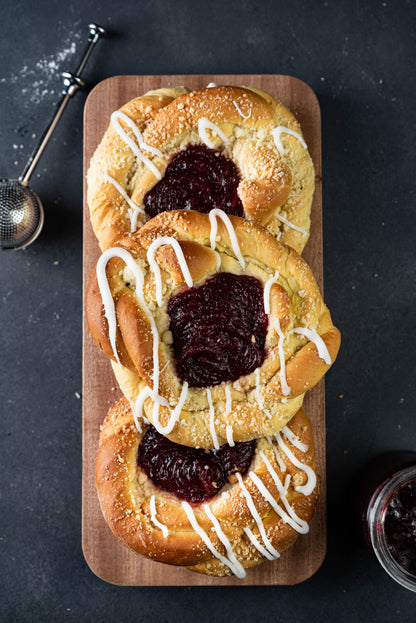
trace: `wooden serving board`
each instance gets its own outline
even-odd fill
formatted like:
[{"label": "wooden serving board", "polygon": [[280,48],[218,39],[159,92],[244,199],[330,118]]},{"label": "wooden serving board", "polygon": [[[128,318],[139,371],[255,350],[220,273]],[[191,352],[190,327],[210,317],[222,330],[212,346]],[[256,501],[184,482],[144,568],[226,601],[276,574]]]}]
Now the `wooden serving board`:
[{"label": "wooden serving board", "polygon": [[[194,573],[187,570],[150,561],[132,552],[115,539],[103,518],[96,492],[94,480],[94,469],[100,426],[108,410],[121,395],[113,375],[109,360],[97,347],[90,336],[84,316],[83,327],[83,444],[82,541],[84,556],[92,571],[103,580],[119,585],[159,586],[164,585],[200,585],[209,586],[232,585],[273,585],[296,584],[310,577],[320,566],[326,553],[325,398],[323,381],[305,396],[304,408],[313,423],[318,469],[321,480],[321,491],[317,510],[308,535],[300,536],[295,545],[283,553],[277,561],[264,563],[248,571],[245,579],[241,580],[234,577],[215,578]],[[109,124],[111,113],[129,100],[150,90],[168,86],[186,86],[191,89],[202,88],[210,83],[255,86],[272,94],[290,108],[299,121],[316,169],[316,188],[312,211],[312,226],[310,238],[303,255],[312,268],[322,292],[323,284],[321,166],[321,133],[319,104],[312,90],[304,83],[294,77],[278,75],[166,75],[162,76],[117,76],[106,80],[97,85],[87,99],[84,116],[84,209],[83,276],[84,290],[100,252],[90,224],[86,198],[85,177],[91,157]]]}]

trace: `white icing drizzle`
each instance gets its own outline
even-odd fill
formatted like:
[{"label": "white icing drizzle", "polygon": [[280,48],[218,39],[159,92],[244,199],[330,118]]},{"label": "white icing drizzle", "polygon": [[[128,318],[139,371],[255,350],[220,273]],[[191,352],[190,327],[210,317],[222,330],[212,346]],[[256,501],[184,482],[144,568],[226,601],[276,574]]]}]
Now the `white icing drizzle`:
[{"label": "white icing drizzle", "polygon": [[251,107],[248,115],[245,115],[240,108],[235,100],[232,100],[235,107],[240,115],[245,119],[246,119],[250,118],[252,111]]},{"label": "white icing drizzle", "polygon": [[168,366],[170,362],[170,360],[168,360],[160,371],[160,373],[161,375]]},{"label": "white icing drizzle", "polygon": [[[123,260],[133,273],[136,282],[135,289],[135,294],[150,323],[153,341],[153,390],[146,386],[140,393],[133,410],[134,419],[137,430],[141,433],[141,428],[138,417],[143,417],[143,411],[144,401],[150,396],[153,400],[153,424],[160,434],[169,434],[173,429],[179,417],[188,393],[188,383],[184,382],[177,406],[172,410],[167,400],[159,395],[159,380],[161,372],[159,368],[159,336],[155,321],[146,304],[143,293],[144,277],[140,268],[127,250],[115,247],[109,249],[102,254],[97,264],[97,278],[100,292],[103,302],[105,315],[108,323],[109,337],[116,361],[121,365],[116,346],[116,339],[117,323],[114,303],[106,274],[106,265],[111,258],[118,257]],[[166,237],[156,240],[152,245],[163,240],[162,245],[167,241],[171,243],[176,253],[183,272],[188,284],[193,284],[183,253],[177,241]],[[159,405],[169,408],[171,414],[167,425],[163,426],[159,421]],[[162,372],[165,368],[167,364],[163,367]],[[180,262],[183,257],[183,263]],[[160,268],[155,264],[158,270]],[[176,244],[179,250],[179,255]]]},{"label": "white icing drizzle", "polygon": [[[309,526],[292,511],[296,518],[297,519],[292,518],[289,514],[285,512],[275,499],[261,480],[254,472],[250,472],[250,476],[262,495],[269,503],[275,512],[298,533],[305,534],[309,531]],[[287,500],[284,494],[284,487],[280,482],[280,498],[283,502]]]},{"label": "white icing drizzle", "polygon": [[237,577],[241,579],[245,577],[246,573],[242,565],[237,559],[234,554],[229,540],[224,533],[221,528],[220,524],[218,520],[212,512],[208,504],[204,504],[204,509],[208,517],[213,524],[216,533],[218,537],[224,546],[226,550],[228,560],[230,564],[228,566]]},{"label": "white icing drizzle", "polygon": [[137,416],[134,408],[132,408],[132,411],[136,428],[139,433],[142,433],[143,431]]},{"label": "white icing drizzle", "polygon": [[275,213],[276,218],[286,225],[290,228],[295,230],[305,235],[308,235],[308,232],[299,226],[296,225],[292,223],[284,217],[278,213]]},{"label": "white icing drizzle", "polygon": [[268,436],[267,439],[269,443],[273,449],[275,456],[277,462],[282,473],[286,473],[286,465],[281,456],[278,448],[273,442],[272,438]]},{"label": "white icing drizzle", "polygon": [[281,329],[279,319],[274,317],[274,323],[276,331],[279,337],[278,348],[279,357],[280,361],[280,368],[279,373],[281,384],[281,388],[283,396],[288,396],[291,390],[287,383],[286,374],[286,367],[285,360],[284,351],[283,347],[284,335]]},{"label": "white icing drizzle", "polygon": [[198,120],[198,132],[201,139],[209,148],[215,148],[215,143],[208,138],[207,134],[207,130],[209,129],[216,133],[225,143],[228,143],[228,138],[220,128],[206,118],[204,116]]},{"label": "white icing drizzle", "polygon": [[[137,403],[140,398],[140,397],[144,390],[139,394],[135,404],[131,403],[130,402],[131,411],[132,411],[135,424],[136,428],[139,433],[143,432],[139,419],[138,414],[139,410],[137,408]],[[143,413],[143,409],[141,407],[140,414],[143,419],[144,419]],[[146,388],[144,389],[148,389],[150,388]],[[148,397],[147,395],[146,398]]]},{"label": "white icing drizzle", "polygon": [[193,281],[184,255],[179,243],[175,238],[167,236],[162,236],[151,243],[147,252],[147,258],[150,266],[154,273],[156,286],[156,298],[159,308],[162,304],[162,285],[160,269],[154,258],[155,251],[161,246],[168,244],[172,246],[178,260],[183,276],[188,287],[193,287]]},{"label": "white icing drizzle", "polygon": [[226,428],[226,434],[227,442],[231,448],[235,446],[235,443],[233,439],[233,429],[231,425],[227,425]]},{"label": "white icing drizzle", "polygon": [[290,474],[287,474],[285,480],[284,487],[283,491],[285,496],[287,492],[289,487],[291,478]]},{"label": "white icing drizzle", "polygon": [[123,131],[119,122],[119,118],[123,120],[133,132],[135,136],[140,149],[144,149],[150,152],[159,157],[164,157],[161,151],[149,145],[144,142],[143,137],[138,127],[131,118],[130,118],[124,113],[120,111],[115,111],[111,117],[111,121],[117,132]]},{"label": "white icing drizzle", "polygon": [[105,180],[113,185],[130,207],[128,211],[131,226],[130,229],[130,233],[134,233],[137,229],[137,222],[138,214],[140,213],[144,214],[143,208],[135,204],[121,186],[116,180],[106,173],[102,173]]},{"label": "white icing drizzle", "polygon": [[209,386],[206,391],[209,407],[209,424],[211,436],[213,440],[214,446],[215,449],[219,449],[220,445],[219,444],[218,439],[215,428],[215,420],[214,422],[215,415],[214,406],[212,400],[212,395]]},{"label": "white icing drizzle", "polygon": [[151,520],[156,527],[160,528],[165,539],[166,538],[167,538],[169,532],[167,526],[159,521],[156,516],[155,496],[153,495],[152,494],[150,501]]},{"label": "white icing drizzle", "polygon": [[[155,396],[149,387],[145,387],[139,394],[134,407],[133,413],[137,429],[141,432],[141,428],[137,417],[144,417],[143,414],[144,402],[150,396],[154,402],[152,414],[153,420],[153,425],[160,434],[165,435],[171,433],[180,416],[181,411],[186,400],[188,392],[188,383],[185,381],[183,385],[177,405],[172,409],[166,399],[159,395]],[[170,416],[168,423],[164,426],[159,422],[159,405],[169,408]]]},{"label": "white icing drizzle", "polygon": [[132,233],[136,232],[138,228],[137,225],[137,220],[139,212],[140,211],[135,211],[131,208],[129,208],[127,212],[130,220],[130,233]]},{"label": "white icing drizzle", "polygon": [[137,430],[141,433],[142,431],[139,421],[139,417],[143,417],[143,408],[145,400],[151,395],[151,391],[149,387],[146,386],[139,394],[136,400],[133,410],[133,415]]},{"label": "white icing drizzle", "polygon": [[284,452],[289,459],[295,466],[305,472],[307,476],[307,482],[303,485],[301,485],[294,487],[295,491],[302,493],[306,496],[310,495],[315,488],[317,480],[316,475],[313,469],[309,466],[299,461],[283,441],[279,432],[275,436],[280,449]]},{"label": "white icing drizzle", "polygon": [[[271,290],[272,286],[279,278],[279,272],[275,270],[275,274],[268,279],[264,286],[263,293],[263,298],[264,310],[267,315],[270,315],[271,311]],[[257,402],[260,409],[264,410],[264,400],[261,394],[260,387],[261,382],[260,375],[260,368],[256,368],[255,373],[256,382],[255,393]],[[280,349],[279,354],[280,356]],[[280,323],[279,326],[280,329]]]},{"label": "white icing drizzle", "polygon": [[308,524],[298,516],[290,505],[286,497],[287,489],[291,478],[288,474],[286,478],[285,485],[282,484],[278,475],[263,451],[259,452],[275,484],[280,496],[280,499],[284,506],[286,511],[278,504],[260,479],[254,472],[250,472],[250,476],[258,488],[260,492],[270,504],[277,514],[296,531],[301,534],[306,534],[309,530]]},{"label": "white icing drizzle", "polygon": [[267,315],[270,315],[271,302],[270,300],[271,288],[274,282],[275,283],[279,278],[279,273],[277,270],[274,275],[269,278],[264,286],[263,295],[264,306],[264,310]]},{"label": "white icing drizzle", "polygon": [[210,82],[207,86],[206,88],[212,88],[218,86],[216,83],[212,82]]},{"label": "white icing drizzle", "polygon": [[291,135],[298,139],[302,146],[307,149],[306,143],[301,135],[295,131],[291,129],[284,126],[278,126],[271,131],[276,147],[282,157],[285,152],[285,150],[282,144],[280,137],[282,133],[290,134]]},{"label": "white icing drizzle", "polygon": [[[141,433],[143,432],[142,426],[139,421],[139,419],[136,414],[136,411],[134,403],[130,400],[129,399],[130,409],[133,414],[134,423],[135,423],[138,432]],[[147,419],[142,415],[143,421],[149,423]]]},{"label": "white icing drizzle", "polygon": [[[170,413],[170,417],[168,422],[166,426],[164,426],[159,422],[158,411],[155,418],[155,413],[153,410],[153,424],[160,434],[165,435],[171,433],[175,425],[178,420],[184,404],[186,400],[188,392],[188,382],[184,381],[178,403],[173,410],[168,406]],[[157,404],[155,401],[155,405]]]},{"label": "white icing drizzle", "polygon": [[291,332],[303,335],[313,342],[317,348],[319,357],[324,360],[327,365],[331,365],[331,358],[328,350],[324,341],[314,329],[308,329],[304,327],[298,327],[291,330]]},{"label": "white icing drizzle", "polygon": [[274,556],[269,553],[260,543],[253,533],[250,528],[246,527],[243,528],[243,529],[245,533],[256,549],[266,558],[271,561],[276,559],[280,556]]},{"label": "white icing drizzle", "polygon": [[[318,356],[323,359],[327,365],[331,365],[331,359],[328,350],[324,341],[315,330],[304,328],[306,327],[297,327],[289,331],[289,334],[294,333],[300,334],[305,336],[312,342],[314,343],[318,351]],[[287,383],[286,374],[286,369],[283,345],[285,337],[281,329],[279,319],[274,317],[274,323],[276,331],[279,337],[278,348],[280,363],[280,367],[279,374],[281,382],[282,393],[284,396],[288,396],[291,390]]]},{"label": "white icing drizzle", "polygon": [[214,250],[214,251],[216,258],[216,272],[218,272],[221,266],[221,256],[218,252]]},{"label": "white icing drizzle", "polygon": [[[230,569],[233,573],[238,574],[236,572],[240,573],[240,571],[233,561],[224,556],[219,552],[216,549],[213,545],[209,537],[202,527],[199,524],[197,520],[194,512],[192,508],[188,502],[182,501],[182,506],[189,520],[194,531],[198,534],[215,558],[219,560]],[[238,575],[238,577],[243,577],[245,576]]]},{"label": "white icing drizzle", "polygon": [[119,119],[122,118],[133,131],[139,144],[141,143],[147,149],[155,153],[157,151],[162,156],[161,152],[144,144],[141,138],[141,135],[136,125],[128,116],[118,110],[111,114],[111,121],[114,128],[119,135],[126,143],[130,148],[136,157],[144,163],[153,173],[158,180],[161,180],[162,176],[158,169],[142,152],[138,146],[125,131],[121,126]]},{"label": "white icing drizzle", "polygon": [[280,432],[288,439],[291,444],[302,452],[305,453],[308,449],[308,445],[305,444],[301,442],[292,430],[287,426],[286,426],[282,428]]},{"label": "white icing drizzle", "polygon": [[[317,349],[319,357],[328,365],[332,364],[330,355],[325,343],[321,336],[318,334],[316,330],[303,327],[297,327],[290,330],[289,334],[294,333],[304,335],[310,341],[314,343]],[[279,373],[281,381],[282,392],[285,397],[290,394],[290,389],[287,383],[286,377],[283,344],[285,337],[280,326],[280,322],[278,318],[274,318],[274,325],[279,337],[278,349],[280,361],[280,369]],[[268,279],[264,287],[263,293],[264,309],[266,314],[270,315],[271,305],[271,288],[273,284],[279,277],[279,273],[276,271],[275,275]],[[259,384],[260,381],[258,368],[255,372],[256,376],[256,398],[260,408],[263,408],[263,401],[260,395]]]},{"label": "white icing drizzle", "polygon": [[229,386],[227,384],[225,387],[226,400],[225,409],[225,414],[227,414],[231,412],[232,408],[232,404],[231,391]]},{"label": "white icing drizzle", "polygon": [[279,552],[275,549],[269,540],[265,531],[264,525],[258,512],[256,508],[253,500],[251,495],[244,484],[241,474],[237,471],[236,476],[237,478],[243,493],[245,497],[250,511],[256,524],[265,546],[271,555],[277,558],[280,556]]},{"label": "white icing drizzle", "polygon": [[118,257],[124,261],[130,268],[133,272],[136,278],[136,296],[144,282],[144,278],[142,272],[129,252],[124,249],[114,247],[105,251],[100,257],[97,263],[96,271],[98,284],[104,307],[104,311],[108,324],[109,337],[115,358],[120,365],[122,365],[119,358],[116,345],[116,339],[117,323],[114,302],[108,282],[106,274],[106,266],[109,260],[113,258]]},{"label": "white icing drizzle", "polygon": [[209,218],[211,226],[210,239],[211,248],[214,252],[216,248],[217,222],[216,218],[218,217],[222,220],[226,227],[234,253],[236,256],[243,270],[245,269],[245,261],[241,253],[236,234],[234,228],[230,219],[224,211],[214,207],[209,213]]},{"label": "white icing drizzle", "polygon": [[110,342],[117,362],[122,365],[119,358],[116,347],[116,332],[117,326],[114,303],[108,283],[106,275],[106,265],[109,260],[114,257],[118,257],[123,260],[133,273],[136,281],[135,294],[150,323],[153,341],[153,390],[151,390],[152,398],[156,401],[162,401],[161,404],[164,404],[163,399],[158,393],[159,389],[159,336],[155,321],[146,304],[143,293],[144,277],[141,270],[130,253],[126,250],[121,248],[113,247],[104,252],[97,263],[97,278],[101,296],[103,301],[105,314],[108,322]]}]

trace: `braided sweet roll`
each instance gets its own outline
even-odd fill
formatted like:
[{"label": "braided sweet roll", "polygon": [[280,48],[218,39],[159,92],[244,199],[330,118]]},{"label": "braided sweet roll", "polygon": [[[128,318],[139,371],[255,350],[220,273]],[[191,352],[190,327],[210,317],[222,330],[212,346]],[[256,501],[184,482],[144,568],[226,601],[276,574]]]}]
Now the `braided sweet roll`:
[{"label": "braided sweet roll", "polygon": [[[113,120],[93,156],[87,175],[87,202],[89,206],[92,227],[102,249],[108,248],[114,239],[137,228],[141,222],[136,219],[137,208],[131,197],[132,192],[131,188],[133,175],[140,163],[141,152],[138,141],[148,124],[153,121],[160,109],[168,105],[177,97],[189,91],[183,87],[155,89],[127,103],[114,113]],[[120,120],[126,120],[130,124],[127,128],[128,136],[123,138],[115,128],[119,126]],[[126,126],[126,121],[121,123]]]},{"label": "braided sweet roll", "polygon": [[250,87],[215,86],[190,92],[183,89],[161,89],[135,99],[113,113],[110,125],[92,159],[88,173],[88,199],[93,227],[102,249],[108,248],[118,236],[135,231],[151,217],[165,210],[190,209],[205,212],[218,207],[230,214],[246,218],[267,227],[277,238],[301,252],[308,240],[310,225],[310,212],[314,189],[314,168],[298,122],[287,108],[266,92]]},{"label": "braided sweet roll", "polygon": [[127,400],[123,398],[109,412],[102,426],[95,470],[97,491],[104,517],[116,537],[134,551],[156,561],[186,567],[190,570],[215,576],[234,575],[242,579],[246,574],[245,569],[276,558],[302,534],[306,534],[316,506],[318,491],[313,440],[310,422],[303,412],[299,411],[284,430],[275,436],[234,445],[208,452],[174,444],[159,434],[141,418],[134,418]]},{"label": "braided sweet roll", "polygon": [[217,448],[228,441],[244,441],[277,433],[300,408],[306,391],[312,388],[326,372],[336,357],[340,342],[340,332],[334,327],[309,266],[293,249],[280,243],[265,229],[239,217],[229,217],[222,211],[214,210],[209,214],[181,210],[157,215],[134,234],[118,240],[117,246],[104,252],[91,276],[86,295],[86,314],[92,338],[111,359],[119,385],[138,416],[144,415],[163,435],[178,443],[195,447]]}]

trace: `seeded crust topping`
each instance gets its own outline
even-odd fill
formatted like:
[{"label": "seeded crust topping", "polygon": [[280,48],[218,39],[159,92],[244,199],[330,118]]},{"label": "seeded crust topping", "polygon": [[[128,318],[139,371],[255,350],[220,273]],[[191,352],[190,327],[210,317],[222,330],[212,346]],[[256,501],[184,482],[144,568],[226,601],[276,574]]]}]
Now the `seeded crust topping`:
[{"label": "seeded crust topping", "polygon": [[[118,241],[118,247],[128,253],[143,276],[143,294],[148,312],[144,310],[136,295],[136,277],[122,259],[115,257],[106,265],[106,274],[115,311],[115,343],[121,364],[116,362],[96,272],[92,276],[86,293],[86,314],[91,333],[96,342],[112,360],[116,377],[122,390],[132,405],[140,404],[144,415],[174,442],[195,447],[212,448],[227,442],[227,431],[232,430],[234,441],[246,441],[275,433],[282,428],[302,405],[304,394],[320,380],[336,357],[340,342],[340,334],[333,324],[309,266],[293,249],[278,242],[270,232],[244,219],[230,216],[231,230],[243,255],[244,269],[237,257],[227,227],[221,219],[217,219],[215,250],[211,248],[212,222],[208,215],[193,211],[182,210],[158,214],[137,232]],[[270,309],[264,346],[265,356],[256,369],[234,380],[225,381],[206,387],[189,387],[184,393],[184,383],[178,375],[173,333],[170,328],[168,305],[171,298],[189,290],[172,244],[162,244],[154,254],[155,261],[160,270],[160,306],[156,301],[156,276],[148,261],[148,249],[162,237],[177,241],[182,252],[193,286],[197,290],[215,276],[225,273],[253,278],[259,281],[264,291],[267,283],[273,278],[270,290]],[[142,393],[153,389],[156,335],[159,378],[157,391],[163,399],[155,412],[153,395]],[[329,364],[322,358],[315,344],[296,330],[306,328],[321,339],[330,356]],[[234,318],[226,321],[230,324],[244,314],[245,301],[241,298],[241,303],[230,310]],[[150,316],[153,320],[156,333],[151,331]],[[185,400],[175,412],[182,396]],[[207,337],[201,332],[200,339]]]},{"label": "seeded crust topping", "polygon": [[[190,92],[183,88],[154,91],[134,99],[119,110],[122,115],[116,124],[111,123],[91,161],[87,177],[87,197],[93,228],[102,249],[109,248],[119,236],[136,230],[161,208],[145,206],[155,187],[163,181],[174,158],[190,148],[208,146],[232,163],[236,169],[239,180],[231,212],[265,226],[279,239],[301,252],[308,239],[310,224],[310,212],[314,189],[314,168],[302,136],[301,128],[292,113],[272,96],[258,89],[227,86],[219,86]],[[273,132],[277,128],[283,128],[293,133],[283,132],[276,144]],[[174,208],[186,209],[187,199],[183,196],[183,205]]]},{"label": "seeded crust topping", "polygon": [[[186,567],[190,570],[216,576],[232,575],[237,565],[227,566],[223,559],[233,560],[219,536],[218,526],[227,541],[236,559],[245,570],[276,556],[294,543],[301,533],[305,533],[315,511],[319,489],[319,478],[311,492],[306,495],[294,488],[305,483],[308,477],[284,452],[280,452],[274,439],[260,438],[255,444],[255,451],[246,474],[242,476],[242,486],[239,480],[240,472],[230,476],[227,484],[205,502],[191,502],[188,507],[175,493],[161,489],[138,464],[137,458],[141,443],[151,429],[143,420],[139,421],[143,433],[137,430],[129,402],[124,398],[111,408],[102,426],[95,470],[96,485],[103,514],[114,535],[132,550],[153,560]],[[289,427],[294,436],[293,443],[285,437],[285,445],[302,464],[312,470],[316,469],[311,425],[305,414],[301,410],[290,422]],[[281,518],[282,511],[288,512],[283,499],[289,504],[292,515],[303,530],[295,529],[293,522]],[[215,552],[225,558],[219,560],[201,536],[203,530]],[[248,493],[257,513],[259,524],[255,520],[247,498]],[[260,490],[261,482],[271,494],[268,500]],[[264,535],[271,548],[277,553],[272,556],[266,549]],[[282,484],[280,491],[276,488],[276,477]],[[283,510],[277,513],[270,500]],[[304,445],[303,450],[298,449],[299,441]],[[261,550],[256,547],[255,542],[263,546]],[[175,468],[180,475],[180,463]]]},{"label": "seeded crust topping", "polygon": [[243,579],[247,568],[277,557],[309,529],[319,493],[311,425],[301,408],[304,396],[322,377],[336,358],[341,340],[308,265],[299,255],[308,241],[315,172],[301,128],[292,113],[271,95],[253,87],[215,86],[194,91],[182,87],[155,90],[129,102],[111,115],[111,122],[94,155],[87,176],[87,198],[93,229],[104,252],[91,276],[86,295],[86,316],[93,339],[110,359],[124,398],[111,408],[101,428],[95,473],[97,490],[104,517],[116,537],[134,551],[151,559],[215,576],[234,575]]}]

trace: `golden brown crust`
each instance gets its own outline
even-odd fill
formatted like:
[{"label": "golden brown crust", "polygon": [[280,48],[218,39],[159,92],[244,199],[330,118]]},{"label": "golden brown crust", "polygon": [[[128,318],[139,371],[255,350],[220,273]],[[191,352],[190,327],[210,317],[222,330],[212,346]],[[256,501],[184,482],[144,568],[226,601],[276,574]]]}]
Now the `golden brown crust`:
[{"label": "golden brown crust", "polygon": [[[300,126],[291,112],[268,93],[252,88],[225,86],[218,86],[189,92],[185,89],[162,90],[136,98],[120,109],[138,126],[144,141],[142,152],[163,176],[171,156],[191,144],[203,143],[203,138],[198,129],[198,120],[205,119],[215,124],[227,137],[227,141],[208,129],[209,142],[235,162],[241,177],[238,192],[243,204],[246,218],[266,226],[274,235],[301,253],[308,239],[310,224],[310,212],[314,188],[314,168],[307,149],[295,135],[284,133],[280,137],[284,151],[277,147],[272,132],[275,128],[283,127],[295,132],[303,139]],[[118,189],[106,176],[111,176],[138,208],[137,227],[141,226],[148,218],[143,211],[143,197],[158,181],[154,171],[141,161],[110,124],[92,160],[88,173],[88,199],[93,227],[102,249],[108,248],[115,238],[130,231],[129,205]],[[133,140],[138,141],[124,120],[120,121],[122,128]],[[296,227],[292,227],[280,220],[279,215]]]},{"label": "golden brown crust", "polygon": [[[214,575],[229,575],[231,569],[213,555],[198,533],[193,528],[180,500],[173,494],[163,491],[154,485],[137,463],[137,450],[147,425],[140,419],[143,434],[138,432],[128,401],[124,397],[109,412],[102,426],[95,472],[97,489],[104,517],[117,538],[134,551],[154,560],[174,565],[186,566],[194,571]],[[257,475],[281,508],[286,509],[265,460],[265,456],[283,486],[289,473],[290,479],[286,495],[287,501],[300,520],[309,523],[313,515],[318,495],[318,484],[306,495],[294,489],[307,481],[306,473],[291,462],[284,452],[278,450],[276,439],[262,439],[258,441],[255,455],[248,474],[244,476],[243,481],[261,518],[267,537],[274,548],[280,553],[295,541],[300,533],[278,515],[253,480],[252,472]],[[209,502],[209,507],[229,541],[236,557],[245,569],[266,560],[243,530],[249,528],[264,548],[264,542],[242,489],[234,476],[231,482]],[[308,418],[301,410],[290,422],[289,427],[299,441],[307,446],[306,452],[298,449],[286,437],[282,436],[285,444],[298,460],[312,469],[316,470],[312,431]],[[225,556],[226,552],[203,505],[192,505],[197,522],[209,536],[212,544],[219,553]],[[151,499],[153,495],[157,520],[168,528],[168,536],[164,536],[161,529],[151,518]],[[284,473],[281,468],[282,463],[286,469]]]},{"label": "golden brown crust", "polygon": [[[213,424],[220,445],[227,441],[227,426],[231,426],[236,442],[277,433],[302,405],[304,393],[315,385],[330,367],[321,357],[315,344],[292,330],[301,327],[314,330],[323,341],[333,362],[336,357],[340,342],[340,332],[334,327],[311,271],[305,261],[291,248],[278,242],[267,230],[244,219],[232,216],[231,220],[245,263],[244,271],[236,258],[227,228],[221,219],[217,218],[216,250],[221,258],[220,271],[250,275],[259,279],[263,287],[273,275],[277,279],[271,287],[271,305],[264,363],[257,371],[230,382],[210,388],[215,416],[212,422],[206,389],[190,388],[183,407],[171,430],[163,431],[171,440],[189,446],[211,448],[215,445],[212,429]],[[153,399],[149,396],[144,401],[144,413],[153,424],[167,427],[183,387],[176,374],[167,306],[170,297],[186,286],[181,269],[169,243],[160,246],[154,257],[161,270],[162,304],[159,308],[155,301],[155,276],[149,265],[146,255],[151,243],[164,235],[179,241],[195,286],[216,273],[216,254],[210,247],[211,226],[209,216],[197,212],[180,210],[161,214],[150,221],[133,235],[118,240],[118,247],[129,251],[143,274],[145,301],[157,327],[160,380],[159,392],[171,407],[159,406],[159,424],[153,412]],[[113,363],[115,374],[124,394],[134,405],[146,386],[153,389],[153,340],[149,318],[135,297],[134,277],[121,258],[116,257],[108,261],[106,273],[115,304],[117,323],[117,350],[121,365]],[[94,340],[114,362],[114,357],[95,271],[90,280],[86,297],[86,316]],[[280,354],[283,347],[286,375],[290,393],[286,396],[281,385],[281,369]],[[278,319],[284,337],[283,346],[275,324]],[[232,401],[231,412],[226,409],[228,387]]]},{"label": "golden brown crust", "polygon": [[[108,181],[103,175],[111,176],[129,195],[131,179],[137,164],[135,156],[130,148],[110,124],[100,144],[93,155],[87,175],[87,200],[90,210],[92,227],[102,249],[108,248],[116,237],[130,232],[131,225],[128,212],[129,206],[120,194],[115,185]],[[188,90],[183,87],[154,90],[132,100],[124,105],[120,110],[136,124],[140,132],[154,119],[160,109],[168,105],[177,97]]]}]

